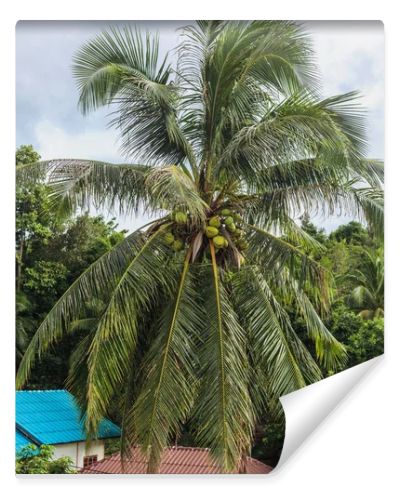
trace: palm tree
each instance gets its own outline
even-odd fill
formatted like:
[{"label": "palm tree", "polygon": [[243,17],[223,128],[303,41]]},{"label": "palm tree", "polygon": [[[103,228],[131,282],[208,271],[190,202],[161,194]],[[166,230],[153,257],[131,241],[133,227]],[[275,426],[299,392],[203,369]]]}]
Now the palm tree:
[{"label": "palm tree", "polygon": [[[329,275],[309,255],[321,246],[295,222],[300,214],[335,213],[339,209],[363,216],[372,227],[382,228],[382,164],[365,158],[364,121],[355,93],[320,99],[310,40],[296,23],[267,21],[241,22],[203,21],[183,28],[176,66],[158,58],[158,39],[129,30],[111,28],[83,46],[75,56],[74,72],[80,94],[79,105],[84,114],[105,105],[112,105],[112,124],[121,131],[123,153],[135,163],[117,165],[89,160],[54,160],[19,169],[20,182],[45,175],[53,191],[53,199],[63,211],[92,206],[130,213],[144,212],[154,218],[89,267],[65,293],[43,321],[26,352],[17,376],[18,388],[26,382],[35,359],[62,338],[88,301],[99,297],[105,304],[82,361],[75,366],[80,391],[82,379],[77,372],[85,373],[85,399],[83,404],[88,432],[93,435],[114,394],[123,388],[124,398],[122,449],[138,442],[149,459],[149,471],[156,470],[162,451],[184,423],[190,422],[198,445],[210,448],[225,471],[236,469],[243,455],[250,452],[254,428],[267,403],[322,378],[320,367],[337,370],[345,362],[345,348],[328,332],[320,316],[329,307]],[[294,300],[316,346],[316,361],[296,335],[284,306],[287,300]]]},{"label": "palm tree", "polygon": [[349,297],[349,304],[357,310],[363,319],[370,319],[384,317],[384,261],[383,248],[379,248],[376,252],[365,250],[362,255],[363,259],[360,268],[355,270],[352,274],[346,277],[347,282],[355,286]]}]

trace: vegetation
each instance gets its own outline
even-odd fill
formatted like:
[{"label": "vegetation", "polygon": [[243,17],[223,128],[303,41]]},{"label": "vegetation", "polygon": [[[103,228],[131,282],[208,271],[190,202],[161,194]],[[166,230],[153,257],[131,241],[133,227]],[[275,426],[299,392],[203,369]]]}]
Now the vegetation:
[{"label": "vegetation", "polygon": [[53,458],[54,451],[54,447],[47,445],[42,445],[38,447],[32,444],[21,449],[16,458],[16,474],[70,474],[75,473],[73,466],[73,461],[68,457],[63,457],[56,459]]},{"label": "vegetation", "polygon": [[368,319],[383,317],[384,311],[384,271],[383,248],[379,248],[376,252],[364,251],[363,253],[362,266],[351,275],[347,279],[356,286],[352,291],[350,297],[350,302],[363,318]]},{"label": "vegetation", "polygon": [[[105,222],[102,216],[91,217],[87,214],[60,218],[51,207],[50,187],[40,184],[29,184],[18,187],[16,195],[16,254],[17,258],[16,275],[16,353],[18,366],[24,352],[36,329],[56,301],[85,269],[124,238],[126,232],[117,230],[115,220]],[[69,361],[76,339],[69,338],[45,355],[32,373],[27,388],[58,388],[63,386],[68,373]],[[33,158],[40,158],[38,154],[29,147],[21,146],[17,151],[17,161],[22,162],[28,150]]]},{"label": "vegetation", "polygon": [[[332,270],[334,278],[331,289],[332,298],[330,311],[326,320],[326,324],[334,337],[345,345],[348,356],[346,367],[350,367],[379,355],[383,353],[383,337],[384,291],[383,258],[383,250],[382,241],[373,237],[362,224],[353,221],[340,227],[327,236],[323,229],[317,229],[314,224],[308,223],[308,228],[303,222],[303,228],[313,234],[318,233],[321,241],[325,247],[324,252],[315,258],[326,267]],[[379,304],[378,312],[367,314],[360,307],[360,303],[354,300],[354,285],[362,279],[368,284],[369,289],[375,291],[375,304]],[[304,328],[297,321],[297,329],[304,332]],[[369,271],[369,282],[365,277]],[[376,256],[375,260],[370,256]]]},{"label": "vegetation", "polygon": [[[369,226],[367,236],[377,242],[383,227],[382,163],[365,158],[364,121],[355,92],[322,100],[318,95],[310,40],[294,22],[226,22],[204,21],[184,29],[177,68],[158,58],[158,40],[127,29],[107,31],[82,47],[75,58],[74,71],[80,95],[79,104],[84,113],[110,103],[114,108],[113,124],[120,129],[123,151],[135,164],[114,165],[98,161],[62,160],[39,162],[18,168],[19,184],[38,182],[41,189],[50,189],[50,209],[62,218],[80,208],[116,208],[125,213],[143,211],[153,216],[153,222],[134,232],[89,265],[55,303],[35,333],[18,368],[17,387],[23,387],[29,379],[36,359],[61,342],[71,339],[75,347],[67,384],[83,406],[89,435],[94,435],[99,422],[116,400],[121,416],[123,453],[133,443],[139,443],[149,459],[149,472],[156,470],[163,448],[187,432],[196,445],[208,447],[226,472],[235,468],[252,448],[255,428],[268,426],[263,440],[270,444],[272,423],[281,429],[278,398],[345,367],[347,360],[346,348],[326,327],[330,306],[340,300],[342,288],[336,289],[331,275],[343,274],[355,254],[346,251],[348,245],[360,244],[339,235],[312,234],[309,219],[297,224],[299,215],[334,214],[339,210],[362,217]],[[62,275],[62,268],[42,265],[37,276]],[[76,322],[89,319],[91,325],[77,338]],[[32,272],[27,280],[33,288],[41,283]]]}]

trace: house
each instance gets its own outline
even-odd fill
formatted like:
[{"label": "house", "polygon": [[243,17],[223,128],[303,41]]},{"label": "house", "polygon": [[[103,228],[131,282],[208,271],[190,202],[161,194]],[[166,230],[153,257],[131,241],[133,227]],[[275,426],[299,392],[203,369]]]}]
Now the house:
[{"label": "house", "polygon": [[[162,456],[159,471],[160,474],[222,474],[221,468],[213,459],[208,449],[191,447],[174,446],[166,449]],[[147,463],[146,459],[140,451],[138,447],[133,447],[129,457],[126,457],[122,463],[120,453],[118,452],[95,463],[86,467],[79,472],[82,474],[142,474],[146,473]],[[272,471],[271,467],[253,458],[247,457],[244,465],[244,469],[243,473],[252,474],[266,474]]]},{"label": "house", "polygon": [[71,458],[75,467],[81,468],[104,458],[104,439],[120,437],[120,428],[106,418],[101,421],[96,439],[87,444],[84,424],[80,417],[80,410],[73,396],[67,390],[38,390],[36,391],[16,391],[16,454],[25,446],[32,443],[38,446],[45,444],[55,446],[54,457],[58,458],[67,456]]}]

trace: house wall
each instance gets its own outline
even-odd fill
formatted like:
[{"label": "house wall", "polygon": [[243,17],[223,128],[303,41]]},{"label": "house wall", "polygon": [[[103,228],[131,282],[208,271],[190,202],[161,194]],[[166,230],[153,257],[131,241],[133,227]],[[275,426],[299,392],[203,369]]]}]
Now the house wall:
[{"label": "house wall", "polygon": [[104,458],[104,441],[100,440],[90,442],[87,448],[85,442],[77,442],[62,444],[54,445],[54,458],[69,457],[73,460],[73,465],[78,468],[83,468],[83,460],[84,456],[91,455],[97,455],[97,459],[100,460]]}]

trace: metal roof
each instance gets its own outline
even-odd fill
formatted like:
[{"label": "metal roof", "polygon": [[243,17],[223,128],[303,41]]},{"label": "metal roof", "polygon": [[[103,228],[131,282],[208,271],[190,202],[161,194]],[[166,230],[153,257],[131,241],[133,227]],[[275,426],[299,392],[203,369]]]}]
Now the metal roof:
[{"label": "metal roof", "polygon": [[17,453],[23,448],[26,446],[34,443],[17,429],[16,430],[16,436],[15,434],[16,442],[16,453]]},{"label": "metal roof", "polygon": [[[208,449],[188,447],[181,447],[180,446],[167,448],[164,452],[160,464],[158,473],[163,474],[221,474],[222,470],[214,461]],[[81,470],[80,473],[85,474],[146,474],[147,462],[145,458],[141,453],[138,447],[133,447],[130,458],[126,457],[122,465],[120,453],[118,452],[95,463]],[[245,465],[245,473],[250,474],[265,474],[272,471],[272,467],[248,456]]]},{"label": "metal roof", "polygon": [[[83,423],[80,418],[80,410],[73,396],[67,390],[44,390],[42,391],[16,391],[16,422],[19,433],[23,434],[27,438],[32,440],[40,444],[58,444],[71,442],[86,441],[86,436]],[[97,438],[101,439],[121,436],[119,427],[107,419],[103,419],[100,423]]]}]

